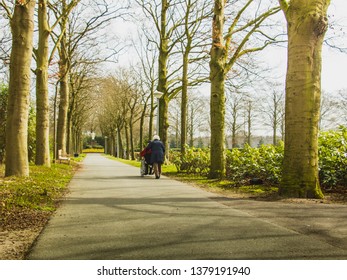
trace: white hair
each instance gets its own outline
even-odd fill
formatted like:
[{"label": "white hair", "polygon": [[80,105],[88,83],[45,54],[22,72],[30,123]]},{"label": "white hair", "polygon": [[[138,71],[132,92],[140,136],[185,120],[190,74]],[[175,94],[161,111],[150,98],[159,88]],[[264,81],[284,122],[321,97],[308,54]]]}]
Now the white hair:
[{"label": "white hair", "polygon": [[160,140],[160,137],[158,135],[154,135],[153,138],[153,140]]}]

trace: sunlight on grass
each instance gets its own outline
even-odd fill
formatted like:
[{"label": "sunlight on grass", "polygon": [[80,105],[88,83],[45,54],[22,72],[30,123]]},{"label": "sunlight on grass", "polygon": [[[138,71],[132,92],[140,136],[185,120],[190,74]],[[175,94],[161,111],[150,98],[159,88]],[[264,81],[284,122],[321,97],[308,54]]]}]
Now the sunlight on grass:
[{"label": "sunlight on grass", "polygon": [[242,186],[238,189],[242,192],[246,193],[257,194],[261,195],[266,194],[276,193],[278,192],[278,188],[277,187],[265,186],[254,185],[251,185],[247,186]]},{"label": "sunlight on grass", "polygon": [[87,153],[104,153],[104,149],[102,148],[90,148],[86,149],[83,149],[82,153],[86,154]]},{"label": "sunlight on grass", "polygon": [[7,210],[18,207],[22,208],[35,209],[46,211],[53,211],[56,207],[56,203],[66,192],[68,183],[69,183],[74,173],[73,169],[74,169],[73,165],[63,164],[52,164],[51,167],[38,166],[30,165],[30,177],[14,177],[14,176],[1,179],[0,184],[0,207]]}]

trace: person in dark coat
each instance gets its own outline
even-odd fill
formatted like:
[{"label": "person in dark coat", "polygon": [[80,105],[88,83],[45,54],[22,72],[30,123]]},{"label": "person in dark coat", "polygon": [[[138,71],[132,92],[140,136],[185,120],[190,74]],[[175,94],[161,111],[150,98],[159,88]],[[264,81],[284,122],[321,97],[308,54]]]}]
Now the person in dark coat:
[{"label": "person in dark coat", "polygon": [[151,155],[150,164],[153,165],[153,163],[159,163],[159,171],[161,174],[161,163],[162,165],[164,161],[165,149],[164,144],[160,141],[160,137],[157,135],[156,134],[153,138],[153,141],[150,142],[146,148],[146,149],[151,150]]}]

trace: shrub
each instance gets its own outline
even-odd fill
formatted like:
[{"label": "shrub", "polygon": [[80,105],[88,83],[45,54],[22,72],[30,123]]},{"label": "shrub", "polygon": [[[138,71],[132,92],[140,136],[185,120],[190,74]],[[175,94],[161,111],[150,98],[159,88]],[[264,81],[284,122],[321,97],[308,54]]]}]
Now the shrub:
[{"label": "shrub", "polygon": [[226,163],[226,177],[238,184],[241,184],[253,178],[258,178],[266,182],[274,184],[279,183],[281,175],[281,169],[283,157],[283,142],[279,146],[267,145],[263,145],[259,148],[253,148],[247,145],[242,149],[233,149],[227,152]]},{"label": "shrub", "polygon": [[[279,184],[281,180],[282,166],[284,151],[284,145],[282,141],[278,146],[268,145],[263,145],[258,148],[253,148],[248,145],[241,149],[226,150],[226,177],[237,185],[249,184],[249,180],[256,178],[260,178],[263,182],[275,185]],[[347,186],[347,128],[342,126],[336,131],[321,132],[319,139],[319,173],[321,185],[325,188],[337,186]],[[206,175],[209,173],[210,159],[210,153],[209,149],[187,148],[185,157],[181,158],[180,152],[172,152],[171,156],[171,160],[175,165],[178,171],[202,175]]]},{"label": "shrub", "polygon": [[321,184],[324,186],[330,186],[328,187],[339,185],[343,186],[347,186],[347,168],[346,170],[347,162],[347,128],[342,126],[336,131],[329,131],[321,133],[319,139],[319,172]]},{"label": "shrub", "polygon": [[170,160],[176,167],[179,172],[186,172],[191,174],[195,174],[206,175],[209,173],[210,157],[210,152],[208,149],[194,148],[186,147],[186,153],[184,157],[182,157],[180,152],[172,152]]}]

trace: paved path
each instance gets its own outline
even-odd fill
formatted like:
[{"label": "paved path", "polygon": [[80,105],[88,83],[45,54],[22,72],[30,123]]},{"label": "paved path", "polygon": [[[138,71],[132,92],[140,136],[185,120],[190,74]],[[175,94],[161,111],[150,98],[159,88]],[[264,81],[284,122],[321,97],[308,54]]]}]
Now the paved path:
[{"label": "paved path", "polygon": [[151,176],[139,177],[139,169],[111,160],[97,154],[91,154],[86,157],[82,169],[75,175],[70,184],[71,192],[41,234],[28,257],[30,259],[78,259],[82,260],[95,259],[262,259],[347,259],[347,205],[299,204],[286,204],[274,202],[262,202],[224,198],[170,179],[164,176],[158,181]]}]

